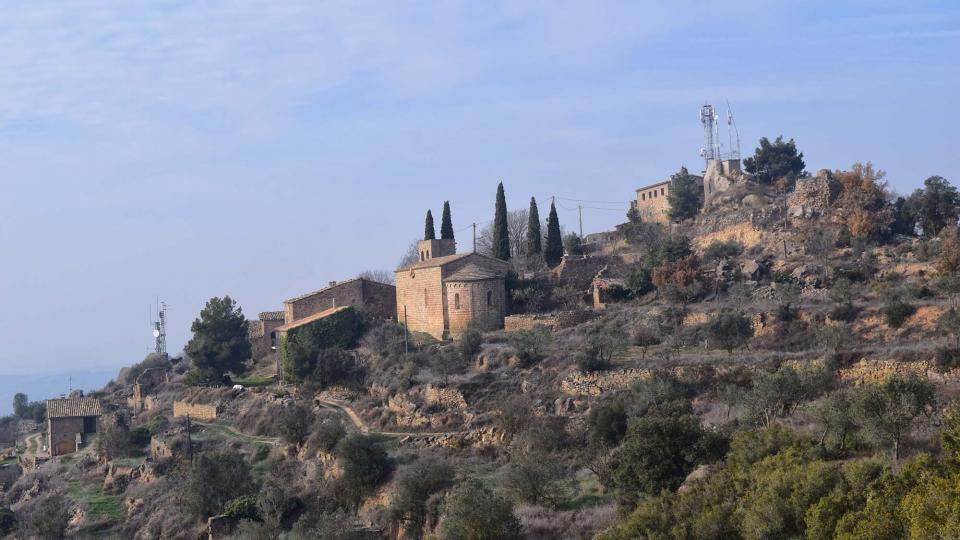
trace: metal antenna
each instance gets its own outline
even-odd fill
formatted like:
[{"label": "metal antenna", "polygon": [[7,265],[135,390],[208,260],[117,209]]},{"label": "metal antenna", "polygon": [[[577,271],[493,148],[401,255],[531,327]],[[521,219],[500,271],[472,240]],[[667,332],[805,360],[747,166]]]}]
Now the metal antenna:
[{"label": "metal antenna", "polygon": [[730,143],[730,148],[729,159],[740,159],[740,141],[739,134],[731,108],[728,100],[726,101],[727,107],[727,114],[728,136]]},{"label": "metal antenna", "polygon": [[704,130],[704,146],[700,151],[701,156],[708,162],[719,158],[719,150],[717,146],[715,134],[716,122],[717,117],[711,104],[705,104],[701,107],[700,114],[700,120]]},{"label": "metal antenna", "polygon": [[166,356],[167,352],[166,343],[166,333],[165,329],[166,319],[166,304],[158,300],[159,312],[158,314],[159,318],[154,324],[153,334],[155,338],[155,353]]}]

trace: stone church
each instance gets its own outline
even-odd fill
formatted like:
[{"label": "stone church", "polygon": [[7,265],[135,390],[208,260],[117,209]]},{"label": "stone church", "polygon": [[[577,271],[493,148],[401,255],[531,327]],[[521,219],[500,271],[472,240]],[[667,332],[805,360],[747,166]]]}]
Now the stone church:
[{"label": "stone church", "polygon": [[438,339],[458,338],[466,328],[493,329],[502,328],[507,306],[505,280],[509,267],[507,262],[473,252],[457,254],[454,239],[421,240],[418,245],[419,261],[396,271],[396,288],[397,320],[406,325],[411,331],[427,333]]}]

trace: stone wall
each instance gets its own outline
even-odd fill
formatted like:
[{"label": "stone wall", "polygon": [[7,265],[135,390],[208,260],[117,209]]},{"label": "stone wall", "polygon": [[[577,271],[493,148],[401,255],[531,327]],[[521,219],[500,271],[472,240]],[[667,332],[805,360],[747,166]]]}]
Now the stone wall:
[{"label": "stone wall", "polygon": [[444,338],[444,331],[447,325],[446,316],[446,304],[442,279],[443,271],[441,267],[431,267],[418,269],[397,273],[396,279],[397,313],[398,321],[406,324],[411,331],[427,333],[439,339]]},{"label": "stone wall", "polygon": [[208,421],[215,420],[218,415],[218,409],[217,405],[209,404],[192,404],[182,401],[175,401],[173,407],[173,417],[180,417],[189,416],[193,419]]},{"label": "stone wall", "polygon": [[445,284],[448,316],[449,336],[455,339],[465,330],[473,326],[485,330],[490,330],[502,328],[506,309],[506,292],[503,278],[487,280],[462,282],[449,282]]},{"label": "stone wall", "polygon": [[428,385],[424,392],[424,401],[427,406],[439,405],[445,408],[464,409],[468,406],[465,399],[460,391],[454,388],[439,388]]},{"label": "stone wall", "polygon": [[56,418],[48,419],[48,447],[52,456],[60,455],[76,451],[77,447],[77,435],[84,433],[84,418],[74,417],[68,418]]},{"label": "stone wall", "polygon": [[359,311],[363,311],[373,316],[386,319],[392,319],[396,311],[396,291],[395,286],[376,282],[362,278],[358,278],[332,284],[325,288],[284,302],[284,323],[288,324],[334,307],[352,306]]},{"label": "stone wall", "polygon": [[826,215],[832,202],[840,189],[827,172],[821,172],[818,176],[796,180],[794,192],[790,194],[787,204],[789,216],[795,218],[811,218]]},{"label": "stone wall", "polygon": [[670,181],[649,186],[636,191],[636,198],[634,204],[640,215],[642,221],[668,224],[669,220],[667,214],[669,207],[668,197],[670,192]]},{"label": "stone wall", "polygon": [[553,330],[560,329],[560,324],[559,315],[555,314],[551,315],[531,314],[524,314],[520,315],[510,315],[504,319],[504,329],[507,331],[512,331],[529,330],[538,325],[543,325]]}]

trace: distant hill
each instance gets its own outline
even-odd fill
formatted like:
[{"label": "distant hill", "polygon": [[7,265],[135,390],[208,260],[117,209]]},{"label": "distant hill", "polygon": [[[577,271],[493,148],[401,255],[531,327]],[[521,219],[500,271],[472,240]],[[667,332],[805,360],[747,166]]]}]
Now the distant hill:
[{"label": "distant hill", "polygon": [[70,386],[70,380],[72,376],[72,388],[86,391],[99,389],[116,376],[117,370],[100,370],[98,371],[66,372],[59,374],[25,375],[6,375],[0,376],[0,416],[12,414],[12,408],[13,396],[19,392],[26,393],[31,401],[42,400],[68,393]]}]

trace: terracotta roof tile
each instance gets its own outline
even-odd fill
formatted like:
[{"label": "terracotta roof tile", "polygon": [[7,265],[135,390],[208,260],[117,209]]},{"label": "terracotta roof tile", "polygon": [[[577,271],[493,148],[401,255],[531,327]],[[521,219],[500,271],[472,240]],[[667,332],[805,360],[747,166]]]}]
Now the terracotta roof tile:
[{"label": "terracotta roof tile", "polygon": [[102,404],[99,400],[92,398],[75,398],[71,399],[53,399],[46,401],[48,418],[57,418],[78,417],[99,416],[103,414]]},{"label": "terracotta roof tile", "polygon": [[284,311],[269,311],[267,312],[262,312],[258,314],[258,319],[261,321],[280,321],[284,320],[285,315]]}]

